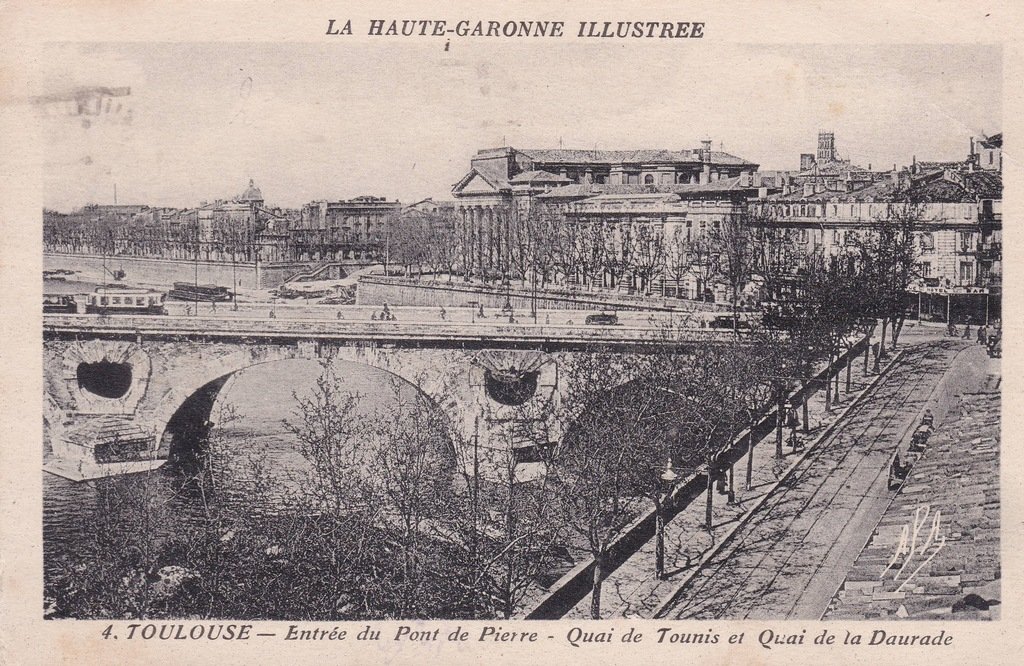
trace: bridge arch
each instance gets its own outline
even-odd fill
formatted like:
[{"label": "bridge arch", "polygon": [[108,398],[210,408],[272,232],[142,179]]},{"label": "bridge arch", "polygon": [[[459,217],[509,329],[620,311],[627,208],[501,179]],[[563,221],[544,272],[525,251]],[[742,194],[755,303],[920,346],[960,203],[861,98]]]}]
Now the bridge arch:
[{"label": "bridge arch", "polygon": [[255,367],[282,363],[307,362],[337,369],[339,364],[354,365],[372,368],[404,388],[408,387],[434,410],[443,415],[449,434],[449,454],[454,462],[459,462],[457,418],[457,405],[450,400],[438,400],[436,395],[431,395],[417,378],[397,373],[394,364],[379,363],[377,356],[340,354],[321,357],[298,354],[279,354],[248,359],[243,355],[232,354],[196,373],[187,385],[177,385],[161,397],[150,419],[162,457],[183,446],[187,448],[196,444],[220,419],[220,408],[231,384],[240,373]]}]

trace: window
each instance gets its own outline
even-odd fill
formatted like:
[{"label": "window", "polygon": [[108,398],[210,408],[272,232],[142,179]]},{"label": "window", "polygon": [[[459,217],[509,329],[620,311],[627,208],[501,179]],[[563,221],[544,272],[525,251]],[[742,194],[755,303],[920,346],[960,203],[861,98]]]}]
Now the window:
[{"label": "window", "polygon": [[145,297],[137,297],[135,302],[137,306],[138,305],[141,306],[145,305]]},{"label": "window", "polygon": [[654,183],[654,176],[650,174],[648,174],[644,176],[644,184],[649,185],[653,185]]},{"label": "window", "polygon": [[959,232],[961,252],[968,252],[971,247],[971,241],[972,233],[967,231]]},{"label": "window", "polygon": [[807,229],[800,229],[798,233],[798,242],[803,243],[808,243],[808,234]]},{"label": "window", "polygon": [[973,282],[973,262],[960,262],[960,282],[963,284],[969,284]]},{"label": "window", "polygon": [[122,302],[121,301],[120,297],[113,297],[112,299],[112,303],[115,304],[119,304]]},{"label": "window", "polygon": [[100,299],[100,304],[103,305],[108,305],[108,297],[104,296],[103,295]]},{"label": "window", "polygon": [[931,262],[919,262],[918,267],[919,273],[921,278],[926,278],[930,277],[931,273]]},{"label": "window", "polygon": [[934,242],[934,238],[933,234],[929,232],[925,232],[920,234],[919,243],[920,241],[920,247],[922,251],[932,251],[935,249]]}]

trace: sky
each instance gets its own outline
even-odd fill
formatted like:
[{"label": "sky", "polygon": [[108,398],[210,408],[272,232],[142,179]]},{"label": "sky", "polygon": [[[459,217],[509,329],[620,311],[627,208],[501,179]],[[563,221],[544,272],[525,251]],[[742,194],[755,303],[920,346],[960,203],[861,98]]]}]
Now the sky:
[{"label": "sky", "polygon": [[865,167],[965,158],[970,137],[1002,131],[1002,52],[997,45],[771,45],[623,43],[610,43],[456,43],[446,52],[435,43],[368,43],[342,48],[334,44],[204,43],[57,44],[50,47],[36,82],[36,94],[61,93],[79,86],[130,86],[119,113],[90,118],[67,115],[51,106],[39,113],[47,140],[44,161],[44,205],[59,210],[113,201],[115,184],[118,202],[181,207],[237,196],[253,178],[269,205],[297,207],[308,201],[370,195],[411,202],[424,198],[446,199],[478,149],[506,145],[523,148],[690,149],[709,137],[718,148],[760,164],[762,169],[797,169],[800,152],[814,152],[818,129],[834,130],[839,154]]}]

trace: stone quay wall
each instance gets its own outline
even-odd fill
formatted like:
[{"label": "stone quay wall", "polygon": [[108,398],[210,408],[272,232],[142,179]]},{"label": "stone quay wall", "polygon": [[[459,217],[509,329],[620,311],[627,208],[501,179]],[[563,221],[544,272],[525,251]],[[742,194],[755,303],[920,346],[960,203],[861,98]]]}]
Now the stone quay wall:
[{"label": "stone quay wall", "polygon": [[196,278],[196,269],[198,263],[198,283],[203,284],[215,284],[228,287],[236,280],[235,288],[248,289],[261,289],[277,287],[297,273],[309,268],[311,262],[276,262],[268,263],[217,261],[200,261],[151,257],[125,256],[110,256],[105,259],[102,255],[51,253],[44,253],[43,269],[47,270],[64,269],[82,272],[95,279],[102,279],[104,262],[109,271],[123,270],[126,274],[126,281],[133,284],[167,286],[179,281],[192,283]]},{"label": "stone quay wall", "polygon": [[702,310],[727,310],[727,305],[682,300],[609,293],[561,290],[538,290],[535,295],[530,289],[515,286],[508,290],[501,287],[460,282],[455,279],[451,282],[441,279],[434,281],[373,275],[359,277],[356,305],[394,305],[463,307],[481,305],[486,308],[502,308],[507,297],[516,312],[528,312],[535,302],[537,309],[679,311]]}]

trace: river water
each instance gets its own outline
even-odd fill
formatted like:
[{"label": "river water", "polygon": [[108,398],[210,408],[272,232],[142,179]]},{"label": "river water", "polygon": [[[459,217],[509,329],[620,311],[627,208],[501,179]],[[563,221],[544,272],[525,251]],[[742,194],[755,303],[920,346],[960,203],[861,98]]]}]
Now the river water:
[{"label": "river water", "polygon": [[[227,454],[218,471],[227,488],[245,488],[254,474],[249,460],[259,460],[260,473],[269,475],[273,486],[280,489],[282,495],[299,489],[308,466],[300,451],[296,436],[288,430],[284,422],[299,423],[297,398],[309,394],[323,370],[316,360],[294,360],[254,366],[236,374],[219,397],[220,404],[229,405],[233,414],[230,422],[215,428],[213,435],[217,440],[219,449]],[[44,472],[44,549],[47,554],[77,550],[76,543],[88,537],[92,526],[84,519],[94,508],[98,500],[98,482],[75,482]],[[387,374],[359,364],[344,363],[336,366],[336,374],[346,389],[360,395],[357,412],[367,417],[376,410],[385,409],[396,399]],[[187,515],[199,511],[198,499],[184,493],[167,498],[177,509]],[[168,462],[158,472],[175,487],[184,477],[184,471],[174,463]],[[222,493],[230,501],[232,492]]]}]

